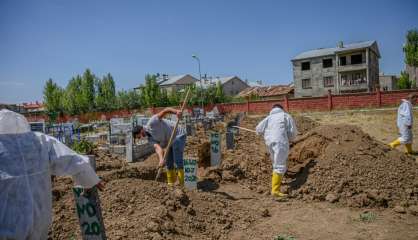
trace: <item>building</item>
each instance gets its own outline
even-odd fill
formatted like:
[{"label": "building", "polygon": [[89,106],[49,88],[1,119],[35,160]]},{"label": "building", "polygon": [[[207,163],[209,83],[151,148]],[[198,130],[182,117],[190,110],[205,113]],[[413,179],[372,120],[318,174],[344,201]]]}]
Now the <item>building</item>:
[{"label": "building", "polygon": [[[169,92],[173,91],[173,90],[177,92],[178,91],[185,88],[187,86],[192,85],[199,81],[199,80],[188,74],[180,75],[175,75],[171,76],[166,74],[162,74],[162,75],[157,74],[157,84],[161,87],[159,88],[164,89]],[[142,83],[141,85],[135,88],[134,89],[139,92],[141,92],[141,90],[144,86]]]},{"label": "building", "polygon": [[157,80],[157,82],[160,86],[162,89],[166,89],[169,92],[173,91],[173,90],[177,92],[178,91],[185,88],[187,86],[192,85],[199,81],[199,80],[188,74],[172,76],[167,75],[163,74],[164,75],[159,76]]},{"label": "building", "polygon": [[[207,87],[216,85],[218,81],[219,82],[220,82],[222,86],[224,94],[227,96],[233,96],[237,95],[243,90],[249,87],[249,85],[244,81],[238,77],[237,76],[221,77],[217,77],[213,78],[204,76],[202,79],[202,82],[203,88],[207,88]],[[199,82],[195,84],[200,87]]]},{"label": "building", "polygon": [[274,85],[270,86],[256,86],[247,88],[242,91],[238,94],[238,97],[253,99],[253,98],[263,100],[273,100],[283,99],[286,95],[290,98],[292,98],[294,94],[294,90],[293,86],[289,85]]},{"label": "building", "polygon": [[370,92],[375,90],[379,82],[379,61],[380,55],[377,43],[375,40],[344,45],[341,41],[338,46],[333,48],[323,48],[307,51],[300,54],[291,60],[293,65],[293,72],[295,91],[295,97],[305,97],[324,96],[330,89],[333,94],[360,92]]},{"label": "building", "polygon": [[37,102],[23,103],[24,112],[25,111],[27,113],[40,114],[45,112],[45,107],[43,103],[41,102],[35,101]]},{"label": "building", "polygon": [[386,75],[382,73],[383,74],[379,74],[379,82],[380,90],[383,91],[391,91],[396,90],[398,89],[397,84],[399,77],[395,75]]}]

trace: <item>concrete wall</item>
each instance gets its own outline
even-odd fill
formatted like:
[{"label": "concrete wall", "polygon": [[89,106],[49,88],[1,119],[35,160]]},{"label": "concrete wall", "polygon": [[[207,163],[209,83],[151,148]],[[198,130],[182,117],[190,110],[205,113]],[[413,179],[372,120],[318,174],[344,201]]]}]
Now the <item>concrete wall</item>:
[{"label": "concrete wall", "polygon": [[[294,61],[293,64],[293,73],[295,88],[295,97],[302,97],[323,96],[327,94],[328,90],[331,90],[334,94],[336,91],[336,78],[336,69],[335,56],[326,56],[304,60]],[[332,76],[334,79],[334,87],[325,87],[323,78],[328,76]],[[322,64],[324,59],[328,59],[331,58],[333,62],[333,66],[329,68],[323,68]],[[302,79],[310,79],[311,83],[311,88],[305,89],[302,88]],[[301,64],[302,66],[302,62],[307,62],[305,61],[310,61],[310,70],[306,70],[302,71]]]},{"label": "concrete wall", "polygon": [[383,91],[389,91],[396,90],[398,89],[397,85],[398,77],[394,75],[379,75],[379,82],[380,90]]}]

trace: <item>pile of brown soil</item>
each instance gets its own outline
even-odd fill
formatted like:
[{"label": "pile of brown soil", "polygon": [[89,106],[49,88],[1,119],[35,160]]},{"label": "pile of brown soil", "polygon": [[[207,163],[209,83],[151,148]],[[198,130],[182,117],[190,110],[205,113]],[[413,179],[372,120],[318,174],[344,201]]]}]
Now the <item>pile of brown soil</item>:
[{"label": "pile of brown soil", "polygon": [[[242,209],[239,203],[232,200],[228,194],[216,193],[210,191],[218,188],[216,183],[204,180],[199,182],[199,191],[187,192],[177,188],[170,188],[164,183],[154,181],[158,159],[155,154],[143,162],[128,164],[121,158],[111,155],[105,151],[99,151],[96,156],[97,172],[107,183],[104,191],[100,193],[102,211],[108,239],[227,239],[227,232],[248,227],[252,222],[261,217],[260,212],[256,209]],[[80,228],[76,214],[75,205],[71,188],[73,184],[71,178],[63,177],[57,177],[53,182],[53,222],[49,236],[53,239],[81,239]]]},{"label": "pile of brown soil", "polygon": [[414,159],[396,150],[392,150],[385,145],[373,139],[359,128],[347,125],[329,125],[318,127],[308,132],[295,143],[290,154],[288,175],[292,177],[289,187],[292,195],[296,197],[311,200],[315,199],[341,203],[345,205],[357,207],[375,206],[382,207],[392,207],[396,205],[416,205],[418,201],[418,169]]}]

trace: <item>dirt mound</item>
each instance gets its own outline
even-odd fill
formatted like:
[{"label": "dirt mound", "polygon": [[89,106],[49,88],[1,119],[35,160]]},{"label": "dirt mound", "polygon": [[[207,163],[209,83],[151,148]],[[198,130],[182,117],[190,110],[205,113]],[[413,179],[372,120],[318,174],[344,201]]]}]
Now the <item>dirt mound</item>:
[{"label": "dirt mound", "polygon": [[318,127],[308,132],[293,145],[289,158],[289,167],[288,174],[292,179],[289,185],[290,191],[293,196],[309,200],[326,200],[332,202],[339,202],[348,206],[361,207],[385,207],[399,205],[414,205],[418,203],[418,170],[415,160],[396,150],[392,150],[382,143],[376,141],[356,127],[347,125],[329,125]]}]

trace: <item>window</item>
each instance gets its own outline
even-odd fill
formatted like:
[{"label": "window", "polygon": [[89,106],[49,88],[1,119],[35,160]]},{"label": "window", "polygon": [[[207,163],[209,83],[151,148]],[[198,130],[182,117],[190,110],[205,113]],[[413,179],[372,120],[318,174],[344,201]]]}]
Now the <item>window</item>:
[{"label": "window", "polygon": [[323,78],[324,83],[324,87],[332,87],[334,86],[333,77],[334,76],[328,76]]},{"label": "window", "polygon": [[340,56],[340,66],[345,66],[346,64],[346,56],[342,56],[341,58]]},{"label": "window", "polygon": [[301,67],[302,71],[306,70],[310,70],[310,62],[302,62],[302,66]]},{"label": "window", "polygon": [[333,64],[332,59],[323,59],[323,68],[328,68],[332,67]]},{"label": "window", "polygon": [[357,54],[355,55],[351,55],[351,64],[361,64],[363,62],[362,59],[362,54]]},{"label": "window", "polygon": [[311,83],[310,79],[302,79],[302,87],[303,89],[307,89],[311,88]]}]

